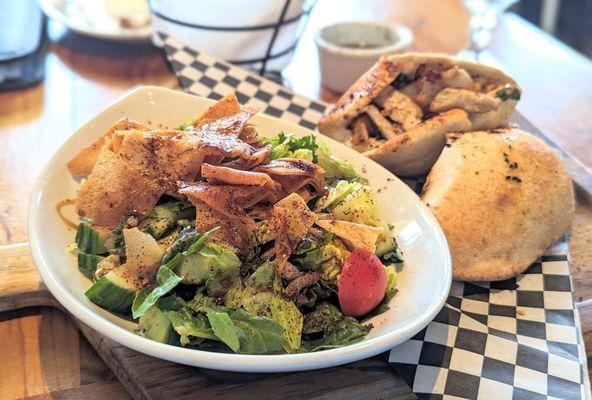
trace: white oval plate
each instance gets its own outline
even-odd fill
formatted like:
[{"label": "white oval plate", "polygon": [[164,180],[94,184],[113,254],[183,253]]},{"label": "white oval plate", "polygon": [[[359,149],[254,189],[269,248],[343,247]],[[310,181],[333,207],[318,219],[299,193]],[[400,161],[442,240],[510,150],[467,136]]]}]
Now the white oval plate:
[{"label": "white oval plate", "polygon": [[[75,198],[79,183],[70,176],[66,164],[83,146],[87,146],[122,117],[127,116],[158,129],[174,127],[197,116],[214,101],[166,89],[148,86],[134,90],[99,114],[83,126],[65,142],[45,167],[35,185],[29,212],[29,238],[33,257],[43,281],[61,304],[76,317],[102,334],[134,350],[156,357],[184,364],[222,370],[245,372],[282,372],[323,368],[360,360],[388,350],[410,338],[422,329],[434,318],[445,302],[451,283],[451,259],[445,238],[436,221],[411,189],[384,168],[351,149],[323,136],[317,138],[328,145],[334,154],[350,161],[376,190],[382,216],[388,222],[394,224],[405,259],[405,265],[399,276],[398,291],[390,303],[390,310],[369,320],[375,326],[368,336],[361,342],[341,348],[312,353],[277,355],[243,355],[216,353],[166,345],[146,339],[134,333],[135,324],[101,309],[90,302],[83,294],[91,284],[77,269],[75,258],[67,252],[66,246],[74,240],[75,232],[64,225],[56,211],[56,204],[64,199]],[[251,119],[262,136],[272,136],[281,131],[293,133],[298,136],[310,134],[309,130],[273,117],[259,114]]]},{"label": "white oval plate", "polygon": [[124,28],[119,26],[118,22],[107,13],[106,6],[102,0],[40,0],[40,7],[46,16],[62,23],[75,32],[85,36],[95,37],[106,40],[121,41],[141,41],[150,39],[152,32],[152,24],[149,22],[145,25],[133,28]]}]

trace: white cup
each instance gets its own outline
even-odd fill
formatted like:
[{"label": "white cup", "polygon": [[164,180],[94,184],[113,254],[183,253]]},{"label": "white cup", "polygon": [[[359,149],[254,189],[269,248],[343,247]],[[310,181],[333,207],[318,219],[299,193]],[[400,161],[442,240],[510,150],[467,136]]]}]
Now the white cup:
[{"label": "white cup", "polygon": [[341,93],[345,91],[383,55],[388,54],[407,52],[413,41],[413,34],[407,27],[400,25],[390,25],[374,22],[347,22],[327,26],[321,29],[316,35],[315,40],[318,48],[321,73],[321,83],[328,89]]}]

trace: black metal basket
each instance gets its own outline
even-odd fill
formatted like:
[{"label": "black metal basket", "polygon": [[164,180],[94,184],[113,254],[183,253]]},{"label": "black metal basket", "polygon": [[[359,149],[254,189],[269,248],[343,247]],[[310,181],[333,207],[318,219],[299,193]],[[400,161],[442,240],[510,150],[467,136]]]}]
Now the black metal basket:
[{"label": "black metal basket", "polygon": [[[235,25],[205,24],[182,19],[172,15],[158,6],[158,0],[150,0],[149,3],[155,29],[167,31],[174,36],[173,29],[190,33],[195,37],[204,38],[214,34],[228,38],[227,44],[234,39],[240,42],[247,35],[252,35],[261,51],[257,57],[220,57],[229,62],[255,71],[261,75],[265,75],[276,79],[280,77],[281,70],[290,59],[307,22],[316,0],[279,0],[275,3],[282,6],[277,8],[277,18],[274,22],[248,25]],[[278,48],[278,38],[283,31],[294,32],[288,39],[291,39],[286,46],[284,39],[282,48]],[[240,17],[239,10],[224,10],[235,20]],[[210,50],[201,48],[194,43],[186,43],[215,56],[221,56]],[[192,4],[198,7],[200,2],[194,0]],[[204,46],[209,44],[205,38]],[[237,0],[237,4],[245,4]]]}]

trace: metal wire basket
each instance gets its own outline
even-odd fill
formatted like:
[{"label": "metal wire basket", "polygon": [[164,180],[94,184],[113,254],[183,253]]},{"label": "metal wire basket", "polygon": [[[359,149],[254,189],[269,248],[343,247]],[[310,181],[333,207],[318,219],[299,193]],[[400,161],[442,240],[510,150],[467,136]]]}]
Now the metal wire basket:
[{"label": "metal wire basket", "polygon": [[[290,62],[300,36],[317,0],[150,0],[149,5],[152,13],[154,31],[163,31],[177,37],[188,45],[206,53],[232,63],[255,71],[260,74],[278,78],[282,69]],[[159,45],[158,41],[155,37],[155,44]]]}]

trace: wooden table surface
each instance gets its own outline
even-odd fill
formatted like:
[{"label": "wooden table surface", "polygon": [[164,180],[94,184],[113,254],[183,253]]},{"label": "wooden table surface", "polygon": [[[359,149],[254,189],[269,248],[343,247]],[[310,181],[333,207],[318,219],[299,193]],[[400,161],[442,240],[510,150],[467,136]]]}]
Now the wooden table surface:
[{"label": "wooden table surface", "polygon": [[[50,50],[46,63],[46,78],[42,84],[28,89],[0,94],[0,240],[0,245],[6,246],[27,241],[26,216],[32,184],[43,165],[63,141],[82,124],[131,87],[142,84],[151,84],[175,88],[179,85],[168,67],[161,51],[148,45],[129,45],[108,43],[78,36],[55,24],[50,24]],[[517,109],[549,137],[588,168],[592,170],[592,119],[590,115],[592,100],[592,65],[590,61],[514,15],[506,15],[496,30],[488,57],[494,58],[524,88],[524,95]],[[26,398],[82,398],[121,399],[130,397],[66,315],[55,309],[34,308],[0,313],[0,341],[3,349],[0,354],[0,399]],[[321,89],[313,35],[318,28],[334,21],[367,19],[402,22],[415,32],[415,50],[457,53],[466,41],[468,17],[458,0],[355,0],[341,1],[338,8],[329,0],[320,0],[286,75],[295,92],[332,101],[336,95]],[[590,357],[592,345],[592,206],[580,196],[570,239],[574,289]]]}]

